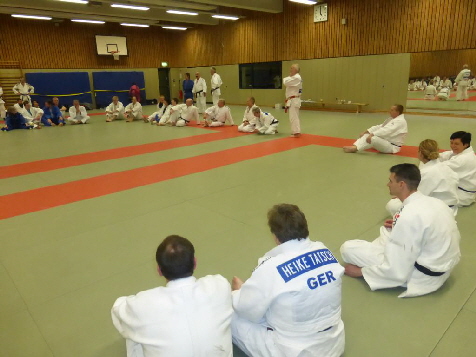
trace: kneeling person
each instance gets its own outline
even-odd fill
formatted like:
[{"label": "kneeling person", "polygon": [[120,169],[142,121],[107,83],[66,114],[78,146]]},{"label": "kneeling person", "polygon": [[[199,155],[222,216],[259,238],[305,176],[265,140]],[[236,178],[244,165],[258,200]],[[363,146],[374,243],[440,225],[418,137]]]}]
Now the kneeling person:
[{"label": "kneeling person", "polygon": [[158,248],[156,254],[159,275],[166,279],[167,285],[140,292],[136,295],[119,297],[112,307],[112,323],[126,340],[127,357],[178,356],[205,356],[232,357],[232,349],[230,323],[232,314],[231,293],[230,285],[226,279],[219,275],[210,275],[197,279],[192,275],[196,267],[195,250],[191,242],[183,237],[174,235],[166,237]]},{"label": "kneeling person", "polygon": [[74,100],[73,103],[73,107],[72,105],[69,109],[70,118],[69,116],[68,121],[72,124],[87,124],[90,119],[84,106],[80,106],[79,100]]},{"label": "kneeling person", "polygon": [[208,127],[206,126],[216,127],[225,125],[227,119],[231,123],[232,127],[234,124],[229,107],[225,105],[225,99],[220,99],[217,105],[209,108],[205,110],[204,118],[205,122],[204,122],[203,126]]},{"label": "kneeling person", "polygon": [[255,131],[256,119],[256,118],[253,113],[253,109],[256,107],[255,102],[255,98],[253,97],[249,97],[246,102],[247,106],[245,110],[242,124],[238,126],[238,131],[240,132],[251,133]]},{"label": "kneeling person", "polygon": [[341,292],[344,269],[323,243],[310,240],[306,218],[296,205],[281,204],[273,207],[268,213],[268,224],[277,246],[268,252],[260,259],[250,278],[243,283],[239,278],[233,278],[233,305],[235,313],[232,320],[232,330],[233,342],[249,356],[283,357],[288,356],[316,356],[337,357],[343,355],[345,342],[344,325],[341,319]]},{"label": "kneeling person", "polygon": [[346,146],[342,149],[347,153],[354,153],[373,148],[382,153],[391,154],[398,153],[401,149],[408,131],[407,128],[407,124],[403,114],[404,109],[402,105],[393,105],[390,110],[390,117],[381,124],[373,126],[362,133],[357,141],[356,140],[352,146]]},{"label": "kneeling person", "polygon": [[277,133],[277,129],[279,122],[278,120],[274,118],[271,114],[260,111],[262,110],[258,107],[253,108],[253,113],[256,119],[255,131],[259,134],[264,135],[272,135]]},{"label": "kneeling person", "polygon": [[414,164],[399,164],[391,168],[388,186],[391,195],[395,196],[403,202],[403,208],[393,216],[393,220],[387,220],[380,230],[380,236],[372,242],[361,240],[351,240],[344,243],[341,248],[342,259],[347,263],[345,272],[349,277],[363,277],[372,290],[404,286],[408,289],[398,297],[412,297],[424,295],[438,290],[449,277],[452,269],[456,266],[460,259],[460,251],[459,247],[460,235],[452,210],[441,200],[424,195],[416,190],[421,180],[420,170]]}]

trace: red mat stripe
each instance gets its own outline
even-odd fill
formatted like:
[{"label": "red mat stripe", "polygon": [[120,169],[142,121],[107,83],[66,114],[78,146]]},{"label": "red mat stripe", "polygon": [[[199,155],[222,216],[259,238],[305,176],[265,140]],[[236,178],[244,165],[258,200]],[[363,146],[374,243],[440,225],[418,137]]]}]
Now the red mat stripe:
[{"label": "red mat stripe", "polygon": [[113,173],[52,186],[5,195],[0,197],[0,207],[5,207],[0,213],[0,219],[5,219],[25,214],[102,196],[179,177],[209,170],[243,161],[257,158],[312,144],[312,140],[287,138],[282,138],[242,147],[238,147],[200,156],[182,159],[125,171]]},{"label": "red mat stripe", "polygon": [[231,138],[247,134],[237,133],[236,128],[232,131],[221,131],[217,132],[158,142],[134,146],[124,147],[69,156],[23,163],[5,166],[0,166],[0,177],[1,179],[60,169],[69,167],[82,165],[109,160],[123,158],[176,148],[201,144],[209,142]]}]

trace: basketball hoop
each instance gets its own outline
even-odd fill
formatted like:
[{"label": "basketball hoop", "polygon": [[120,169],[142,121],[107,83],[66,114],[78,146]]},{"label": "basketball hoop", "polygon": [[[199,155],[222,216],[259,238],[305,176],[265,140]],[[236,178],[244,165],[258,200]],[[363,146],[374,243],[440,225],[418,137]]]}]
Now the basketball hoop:
[{"label": "basketball hoop", "polygon": [[113,51],[109,52],[111,53],[114,59],[115,60],[119,60],[119,51]]}]

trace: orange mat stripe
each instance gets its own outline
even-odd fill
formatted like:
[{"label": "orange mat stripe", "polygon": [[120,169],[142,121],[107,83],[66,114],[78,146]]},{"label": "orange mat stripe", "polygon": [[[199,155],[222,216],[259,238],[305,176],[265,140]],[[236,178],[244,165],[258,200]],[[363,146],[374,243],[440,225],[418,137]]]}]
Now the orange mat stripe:
[{"label": "orange mat stripe", "polygon": [[242,147],[234,148],[200,156],[177,160],[121,172],[117,172],[58,185],[49,186],[37,189],[0,196],[0,206],[6,208],[0,211],[0,219],[5,219],[25,214],[55,207],[75,202],[102,196],[191,174],[201,172],[247,160],[261,157],[303,146],[310,145],[308,140],[298,140],[291,138],[283,138]]},{"label": "orange mat stripe", "polygon": [[[314,145],[334,147],[340,147],[352,144],[353,139],[338,138],[305,134],[300,139],[286,138],[271,140],[246,146],[228,149],[212,153],[124,171],[107,174],[71,182],[0,196],[0,207],[7,207],[0,212],[0,220],[84,200],[98,197],[183,176],[237,163],[305,146]],[[214,136],[218,138],[232,137],[237,134],[225,129],[221,133],[207,134],[186,139],[201,139],[197,142],[207,142],[206,136]],[[398,155],[416,157],[417,147],[404,147]],[[165,144],[168,148],[177,143],[153,143],[157,144]]]},{"label": "orange mat stripe", "polygon": [[181,147],[194,145],[241,136],[247,134],[239,133],[235,130],[231,131],[228,130],[183,138],[164,141],[134,146],[124,147],[63,157],[59,158],[42,160],[11,165],[0,167],[0,177],[1,179],[60,169],[69,167],[82,165],[109,160],[123,158]]}]

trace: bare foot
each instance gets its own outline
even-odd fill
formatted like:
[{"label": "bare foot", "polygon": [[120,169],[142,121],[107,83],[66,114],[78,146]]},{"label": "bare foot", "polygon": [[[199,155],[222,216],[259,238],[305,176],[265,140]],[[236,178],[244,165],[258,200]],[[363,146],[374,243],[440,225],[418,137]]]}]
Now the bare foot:
[{"label": "bare foot", "polygon": [[295,133],[297,134],[291,134],[290,137],[297,138],[301,137],[301,134],[299,133]]},{"label": "bare foot", "polygon": [[353,153],[357,152],[357,150],[356,146],[347,146],[343,147],[344,152],[347,153]]}]

